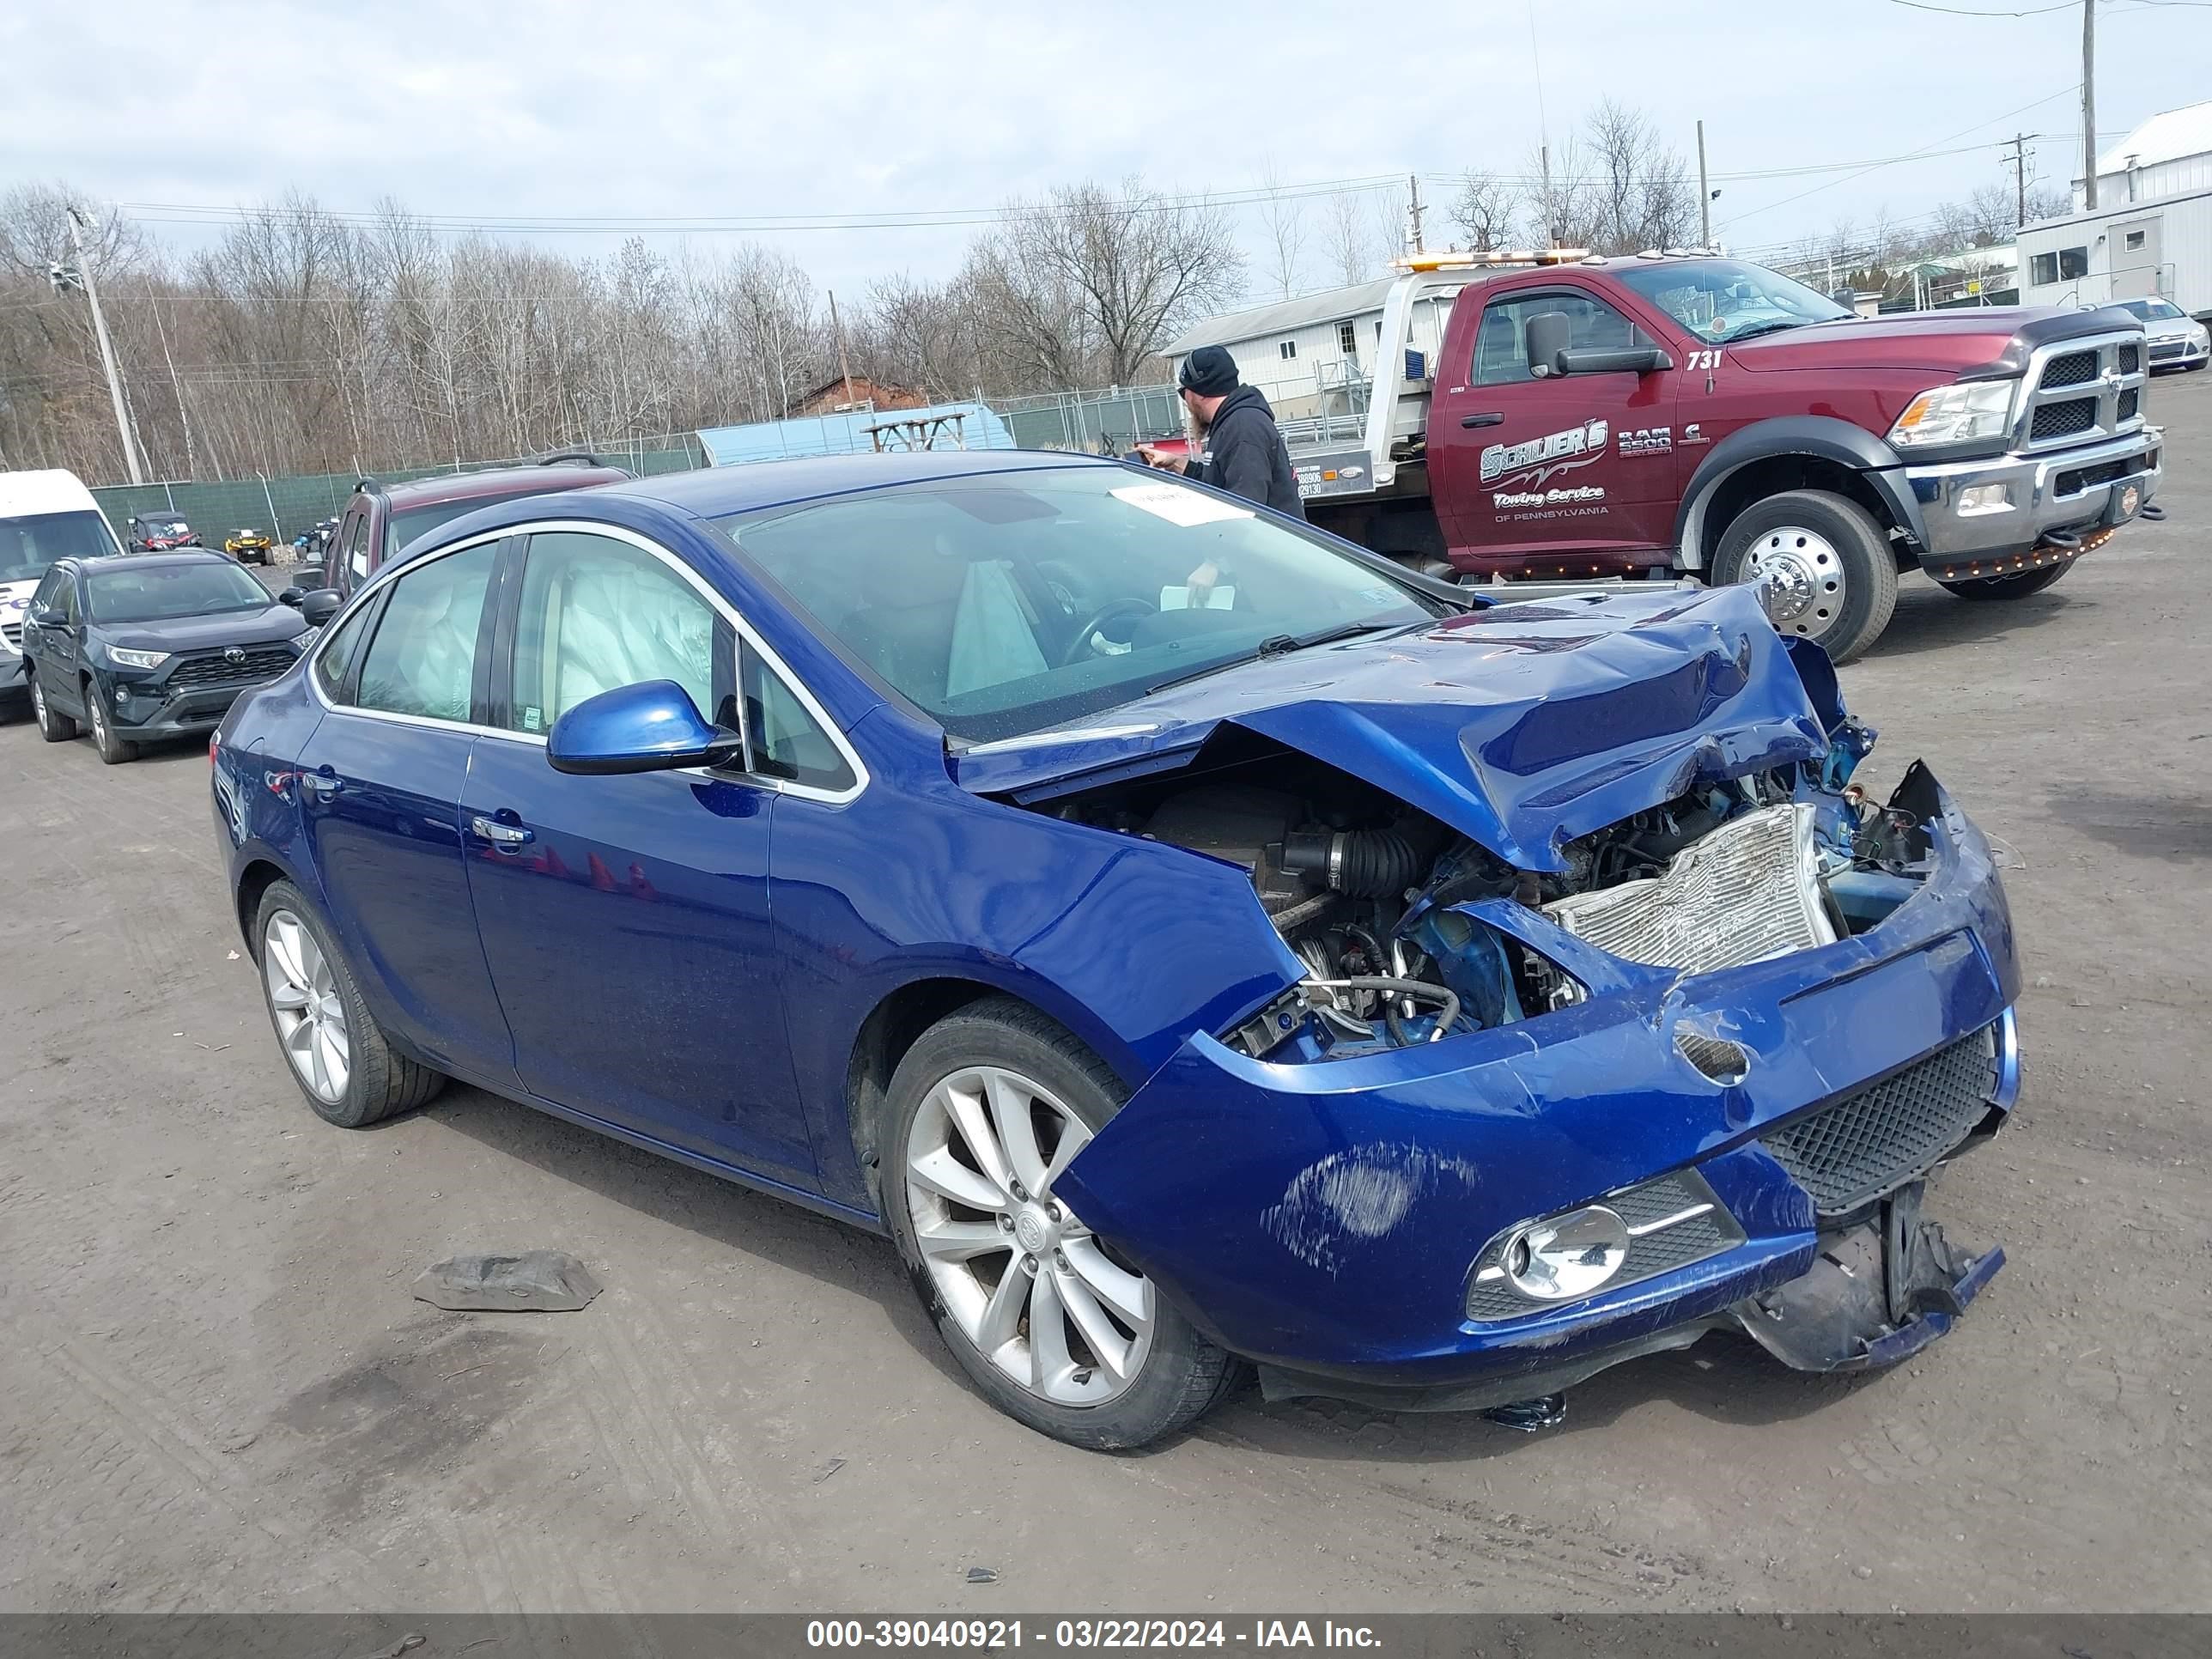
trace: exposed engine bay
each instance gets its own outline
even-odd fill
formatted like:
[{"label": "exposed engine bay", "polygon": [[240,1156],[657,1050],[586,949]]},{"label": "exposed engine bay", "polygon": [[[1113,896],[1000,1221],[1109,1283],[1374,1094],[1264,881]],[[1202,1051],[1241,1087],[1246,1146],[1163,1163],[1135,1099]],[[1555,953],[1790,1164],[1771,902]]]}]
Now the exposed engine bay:
[{"label": "exposed engine bay", "polygon": [[1136,780],[1057,801],[1050,810],[1066,818],[1187,848],[1245,868],[1272,922],[1307,970],[1305,979],[1224,1038],[1245,1054],[1279,1060],[1341,1058],[1511,1024],[1583,1000],[1589,988],[1537,949],[1472,911],[1486,900],[1529,908],[1589,946],[1632,963],[1697,974],[1813,949],[1874,925],[1919,888],[1927,850],[1914,817],[1870,803],[1848,779],[1872,735],[1850,722],[1820,763],[1787,765],[1702,788],[1567,843],[1562,872],[1517,870],[1445,823],[1322,762],[1279,748],[1201,770]]}]

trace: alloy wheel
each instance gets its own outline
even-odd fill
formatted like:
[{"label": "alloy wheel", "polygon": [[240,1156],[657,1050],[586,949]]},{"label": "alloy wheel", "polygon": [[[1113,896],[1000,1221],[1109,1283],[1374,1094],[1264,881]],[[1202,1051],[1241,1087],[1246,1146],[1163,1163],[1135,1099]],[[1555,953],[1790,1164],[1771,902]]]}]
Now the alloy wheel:
[{"label": "alloy wheel", "polygon": [[1844,564],[1830,542],[1818,532],[1802,526],[1779,526],[1761,533],[1748,550],[1743,579],[1759,586],[1764,609],[1778,631],[1820,641],[1834,628],[1842,615],[1848,592]]},{"label": "alloy wheel", "polygon": [[271,913],[264,933],[263,963],[265,984],[281,1044],[301,1081],[320,1100],[335,1106],[344,1096],[350,1073],[350,1047],[346,1017],[330,963],[307,927],[294,912],[280,909]]},{"label": "alloy wheel", "polygon": [[1005,1067],[971,1066],[939,1080],[917,1109],[906,1143],[903,1178],[917,1248],[936,1291],[958,1328],[999,1370],[1037,1397],[1059,1406],[1094,1407],[1115,1398],[1136,1379],[1150,1349],[1154,1325],[1154,1291],[1054,1196],[1054,1183],[1091,1138],[1091,1131],[1072,1110],[1042,1085]]},{"label": "alloy wheel", "polygon": [[30,695],[34,719],[40,728],[44,729],[48,726],[49,719],[42,688],[34,672],[30,678]]}]

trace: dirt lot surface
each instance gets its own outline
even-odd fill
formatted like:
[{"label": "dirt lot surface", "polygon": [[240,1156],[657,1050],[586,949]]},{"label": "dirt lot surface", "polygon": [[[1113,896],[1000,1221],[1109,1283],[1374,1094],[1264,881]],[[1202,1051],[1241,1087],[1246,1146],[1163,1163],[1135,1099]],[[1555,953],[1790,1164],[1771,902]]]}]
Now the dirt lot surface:
[{"label": "dirt lot surface", "polygon": [[[882,1243],[468,1089],[368,1133],[325,1127],[303,1105],[279,1058],[225,900],[201,754],[191,746],[105,769],[85,743],[46,747],[26,722],[0,728],[0,830],[11,884],[0,945],[0,1607],[13,1609],[1401,1610],[1491,1608],[2201,1609],[2211,1604],[2212,1131],[2212,601],[2205,592],[2212,374],[2160,382],[2152,408],[2170,424],[2165,524],[2129,530],[2050,592],[2015,605],[1968,605],[1912,577],[1886,644],[1843,676],[1852,706],[1882,732],[1865,775],[1882,789],[1922,755],[2002,846],[2027,967],[2025,1094],[2008,1133],[1941,1179],[1930,1206],[1967,1243],[2004,1243],[2011,1261],[1955,1333],[1900,1370],[1856,1384],[1797,1376],[1730,1338],[1626,1366],[1572,1392],[1564,1428],[1525,1439],[1478,1420],[1237,1398],[1176,1444],[1121,1459],[1066,1450],[996,1415],[960,1382]],[[414,1274],[455,1249],[546,1247],[580,1255],[608,1287],[582,1314],[508,1316],[440,1313],[409,1297]]]}]

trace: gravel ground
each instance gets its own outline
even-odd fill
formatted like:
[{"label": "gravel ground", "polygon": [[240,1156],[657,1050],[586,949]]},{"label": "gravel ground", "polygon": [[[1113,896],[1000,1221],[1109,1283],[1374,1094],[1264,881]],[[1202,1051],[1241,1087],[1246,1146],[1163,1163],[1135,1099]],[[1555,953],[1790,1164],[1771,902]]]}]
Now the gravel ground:
[{"label": "gravel ground", "polygon": [[[2012,1128],[1942,1179],[1930,1206],[1967,1243],[2005,1243],[2011,1261],[1954,1334],[1897,1372],[1853,1383],[1794,1376],[1736,1339],[1628,1365],[1572,1391],[1564,1428],[1526,1439],[1474,1419],[1236,1399],[1183,1440],[1140,1457],[1066,1450],[1001,1419],[961,1384],[881,1243],[465,1088],[368,1133],[322,1127],[283,1071],[228,910],[197,747],[103,769],[85,744],[46,747],[25,722],[0,729],[0,835],[14,881],[0,932],[0,1610],[1297,1609],[2203,1609],[2212,1603],[2205,1355],[2211,1349],[2212,1083],[2212,718],[2202,570],[2212,374],[2160,383],[2152,406],[2170,425],[2165,525],[2130,529],[2045,594],[2014,605],[1971,606],[1911,578],[1887,641],[1843,680],[1882,739],[1864,775],[1881,789],[1922,755],[2002,846],[2027,967],[2027,1084]],[[584,1314],[507,1317],[441,1314],[409,1297],[413,1274],[456,1249],[543,1247],[579,1254],[609,1288]]]}]

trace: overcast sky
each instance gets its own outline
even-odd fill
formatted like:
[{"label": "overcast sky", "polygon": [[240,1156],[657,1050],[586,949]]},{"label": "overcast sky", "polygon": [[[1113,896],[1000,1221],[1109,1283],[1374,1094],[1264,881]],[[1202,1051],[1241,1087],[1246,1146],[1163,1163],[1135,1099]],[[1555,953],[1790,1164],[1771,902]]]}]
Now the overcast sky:
[{"label": "overcast sky", "polygon": [[[1717,235],[1741,250],[1782,243],[1883,209],[1903,220],[2009,174],[1994,141],[2030,131],[2039,177],[2063,185],[2078,171],[2080,6],[2021,18],[1953,16],[1884,0],[1753,6],[1692,0],[1382,6],[1276,0],[1273,3],[992,6],[478,0],[270,4],[184,0],[17,0],[0,12],[0,180],[64,178],[100,202],[233,207],[301,188],[331,208],[362,210],[388,193],[418,212],[468,217],[824,215],[927,217],[1085,178],[1114,180],[1131,172],[1176,191],[1249,190],[1269,171],[1291,185],[1480,166],[1519,173],[1541,131],[1557,143],[1601,97],[1641,106],[1693,167],[1693,121],[1705,120]],[[2100,9],[2099,126],[2109,143],[2156,111],[2212,95],[2212,5],[2170,0],[2104,0]],[[768,234],[830,286],[854,291],[889,270],[943,275],[971,231],[945,226]],[[1849,173],[1757,179],[1739,175],[1961,148],[1986,147]],[[611,237],[537,232],[534,239],[595,252]],[[1960,8],[2034,9],[2053,0],[1944,0]],[[209,233],[149,224],[172,240]]]}]

